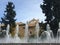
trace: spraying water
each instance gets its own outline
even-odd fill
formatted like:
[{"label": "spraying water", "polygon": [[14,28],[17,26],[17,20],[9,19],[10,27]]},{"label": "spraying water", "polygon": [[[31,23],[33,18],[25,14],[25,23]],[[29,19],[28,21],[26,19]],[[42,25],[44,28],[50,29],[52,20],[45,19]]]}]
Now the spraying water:
[{"label": "spraying water", "polygon": [[59,28],[57,34],[58,37],[60,37],[60,21],[59,23]]},{"label": "spraying water", "polygon": [[25,28],[25,37],[26,41],[28,41],[28,37],[29,39],[28,34],[28,23],[27,21]]},{"label": "spraying water", "polygon": [[15,43],[20,43],[20,38],[18,36],[19,29],[19,25],[17,23],[16,29],[16,33],[14,38],[15,42],[14,40]]},{"label": "spraying water", "polygon": [[18,37],[19,27],[18,23],[16,27],[16,32],[15,37]]},{"label": "spraying water", "polygon": [[9,37],[9,33],[10,27],[8,23],[7,28],[6,34],[8,38]]},{"label": "spraying water", "polygon": [[48,23],[46,28],[48,33],[49,32],[52,39],[54,37],[53,34],[52,30],[50,30],[50,27]]},{"label": "spraying water", "polygon": [[49,32],[50,37],[49,38],[49,42],[55,42],[52,30],[51,31],[50,27],[48,23],[46,27],[48,34]]},{"label": "spraying water", "polygon": [[[60,21],[59,24],[59,28],[57,34],[57,38],[54,38],[52,30],[50,30],[50,27],[48,23],[46,27],[47,31],[45,31],[41,34],[40,38],[38,34],[39,32],[39,24],[37,22],[36,26],[36,30],[35,31],[37,32],[36,35],[37,38],[33,39],[31,39],[31,43],[60,43]],[[23,40],[18,37],[19,27],[19,25],[16,26],[16,34],[14,38],[11,37],[9,33],[10,27],[9,23],[7,26],[6,35],[6,37],[2,38],[0,38],[0,43],[29,43],[28,28],[28,22],[25,27],[25,36]],[[1,23],[0,25],[0,31],[1,29]],[[38,40],[39,39],[41,40]]]},{"label": "spraying water", "polygon": [[50,27],[48,23],[46,27],[47,31],[45,31],[41,34],[40,38],[41,42],[48,43],[50,43],[53,35],[52,30],[51,32]]},{"label": "spraying water", "polygon": [[6,36],[5,37],[0,39],[0,43],[5,43],[9,42],[10,38],[9,40],[9,27],[10,27],[8,23],[7,28],[8,29],[4,31],[6,31]]},{"label": "spraying water", "polygon": [[59,39],[60,41],[60,21],[59,23],[59,28],[57,32],[57,37],[58,43],[60,43]]},{"label": "spraying water", "polygon": [[39,39],[39,27],[40,29],[39,24],[38,22],[36,25],[36,31],[37,43]]}]

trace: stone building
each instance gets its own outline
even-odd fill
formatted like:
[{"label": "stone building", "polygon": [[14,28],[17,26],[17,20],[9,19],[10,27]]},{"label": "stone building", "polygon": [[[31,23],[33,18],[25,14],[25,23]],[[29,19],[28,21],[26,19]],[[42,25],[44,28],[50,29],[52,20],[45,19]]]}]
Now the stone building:
[{"label": "stone building", "polygon": [[[45,30],[45,24],[44,23],[40,23],[39,20],[40,19],[35,19],[33,18],[32,20],[28,21],[27,26],[28,24],[28,30],[27,28],[28,32],[26,32],[26,24],[22,22],[18,22],[17,21],[16,26],[18,25],[18,35],[20,38],[24,38],[26,33],[27,33],[29,37],[36,37],[37,35],[37,33],[40,37],[41,33]],[[14,37],[16,33],[16,27],[14,28],[12,28],[12,33],[10,34]],[[2,25],[2,26],[4,30],[4,25]],[[38,23],[38,27],[37,25]],[[38,28],[39,26],[39,30]],[[38,33],[37,32],[38,30]]]},{"label": "stone building", "polygon": [[28,22],[28,29],[29,35],[28,33],[29,37],[36,37],[37,33],[36,30],[37,32],[36,28],[36,24],[40,22],[39,21],[38,19],[36,20],[37,19],[32,19],[32,20]]},{"label": "stone building", "polygon": [[22,38],[25,36],[25,23],[19,22],[18,24],[19,28],[18,26],[19,30],[18,31],[18,35],[21,39]]}]

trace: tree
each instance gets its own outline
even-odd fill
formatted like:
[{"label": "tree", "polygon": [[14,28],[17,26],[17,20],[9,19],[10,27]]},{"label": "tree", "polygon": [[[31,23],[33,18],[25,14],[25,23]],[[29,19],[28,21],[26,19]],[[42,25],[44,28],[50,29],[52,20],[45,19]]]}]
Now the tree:
[{"label": "tree", "polygon": [[[56,37],[58,29],[58,24],[60,21],[60,0],[43,0],[43,4],[41,6],[43,13],[45,13],[46,18],[45,22],[46,20],[49,25],[50,23],[51,30],[53,31],[54,37]],[[54,19],[52,18],[55,17]]]},{"label": "tree", "polygon": [[10,26],[11,28],[11,26],[15,27],[17,25],[15,24],[16,18],[15,20],[16,12],[14,11],[15,5],[12,3],[14,2],[8,2],[8,5],[6,5],[6,11],[5,9],[4,13],[5,11],[4,16],[5,17],[1,18],[3,23],[7,26],[8,23]]},{"label": "tree", "polygon": [[58,21],[59,23],[60,21],[60,0],[54,0],[53,4],[54,8],[53,6],[54,15]]},{"label": "tree", "polygon": [[41,5],[41,6],[43,13],[45,13],[46,18],[45,21],[47,21],[48,24],[51,20],[52,16],[52,9],[51,11],[52,5],[52,1],[50,0],[43,0],[43,5]]}]

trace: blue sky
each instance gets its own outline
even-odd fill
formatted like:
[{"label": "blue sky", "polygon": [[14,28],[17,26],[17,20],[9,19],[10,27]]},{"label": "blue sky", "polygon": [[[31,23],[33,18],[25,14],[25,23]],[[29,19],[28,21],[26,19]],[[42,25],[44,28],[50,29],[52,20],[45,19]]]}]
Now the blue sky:
[{"label": "blue sky", "polygon": [[[40,21],[40,22],[45,20],[45,17],[43,13],[42,14],[42,9],[40,8],[40,4],[42,4],[43,0],[0,0],[0,18],[3,17],[4,15],[3,16],[4,12],[4,11],[8,2],[9,1],[13,2],[15,5],[16,17],[14,18],[18,19],[15,21],[20,22],[26,22],[34,18],[37,19],[41,20]],[[0,20],[1,20],[2,19],[0,19]]]}]

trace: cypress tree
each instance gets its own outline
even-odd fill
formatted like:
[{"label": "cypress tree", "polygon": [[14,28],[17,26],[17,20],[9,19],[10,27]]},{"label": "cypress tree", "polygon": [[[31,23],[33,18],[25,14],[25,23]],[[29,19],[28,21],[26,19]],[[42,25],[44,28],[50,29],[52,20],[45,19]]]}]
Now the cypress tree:
[{"label": "cypress tree", "polygon": [[[46,17],[45,21],[49,24],[50,24],[51,30],[53,31],[54,37],[56,37],[58,29],[58,24],[60,21],[60,0],[43,0],[43,4],[39,6],[42,8],[42,12],[44,13]],[[54,20],[53,18],[54,16]]]},{"label": "cypress tree", "polygon": [[7,26],[9,23],[10,27],[12,26],[15,27],[17,25],[15,23],[16,19],[15,18],[16,14],[15,9],[14,11],[15,5],[12,3],[14,2],[8,2],[8,4],[6,6],[6,10],[4,12],[4,16],[5,17],[1,18],[3,23]]}]

